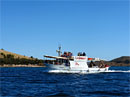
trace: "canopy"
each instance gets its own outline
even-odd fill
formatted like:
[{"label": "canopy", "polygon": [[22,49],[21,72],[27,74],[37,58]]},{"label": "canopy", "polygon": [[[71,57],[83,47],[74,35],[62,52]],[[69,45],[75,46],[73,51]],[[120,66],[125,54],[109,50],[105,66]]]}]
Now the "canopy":
[{"label": "canopy", "polygon": [[[69,58],[65,57],[53,56],[44,55],[44,57],[49,58],[62,59],[66,59],[67,60],[68,59],[73,60],[75,58],[73,57]],[[101,61],[101,59],[97,58],[88,58],[88,60],[99,61]],[[79,57],[81,57],[80,55]]]},{"label": "canopy", "polygon": [[67,59],[69,58],[63,57],[53,56],[49,56],[45,55],[43,56],[49,58],[61,59]]}]

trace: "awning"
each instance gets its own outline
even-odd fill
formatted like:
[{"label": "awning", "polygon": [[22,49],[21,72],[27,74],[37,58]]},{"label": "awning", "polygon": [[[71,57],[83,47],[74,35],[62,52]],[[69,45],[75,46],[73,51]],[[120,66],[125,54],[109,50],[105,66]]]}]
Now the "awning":
[{"label": "awning", "polygon": [[45,56],[43,57],[50,58],[61,59],[69,59],[65,57],[51,56],[43,55]]}]

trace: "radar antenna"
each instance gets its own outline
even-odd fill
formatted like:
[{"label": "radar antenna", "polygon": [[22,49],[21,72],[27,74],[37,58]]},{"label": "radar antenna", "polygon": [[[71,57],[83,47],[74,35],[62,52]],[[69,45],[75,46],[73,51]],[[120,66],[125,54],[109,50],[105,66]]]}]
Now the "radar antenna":
[{"label": "radar antenna", "polygon": [[55,51],[57,52],[59,57],[60,57],[62,53],[61,50],[61,46],[57,47],[60,49]]}]

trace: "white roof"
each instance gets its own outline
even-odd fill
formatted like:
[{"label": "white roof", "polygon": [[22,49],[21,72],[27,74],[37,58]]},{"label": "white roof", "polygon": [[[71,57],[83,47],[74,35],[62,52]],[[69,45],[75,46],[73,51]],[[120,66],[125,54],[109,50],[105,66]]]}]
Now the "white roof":
[{"label": "white roof", "polygon": [[54,56],[50,56],[44,55],[44,57],[50,58],[61,59],[69,59],[65,57]]}]

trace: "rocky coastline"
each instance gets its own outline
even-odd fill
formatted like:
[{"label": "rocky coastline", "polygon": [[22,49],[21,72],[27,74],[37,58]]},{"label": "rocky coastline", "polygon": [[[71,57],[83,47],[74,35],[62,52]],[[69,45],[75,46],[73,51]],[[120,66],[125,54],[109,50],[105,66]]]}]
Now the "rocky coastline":
[{"label": "rocky coastline", "polygon": [[23,64],[3,64],[1,65],[0,66],[1,67],[46,67],[44,65],[34,64],[27,64],[29,65]]}]

